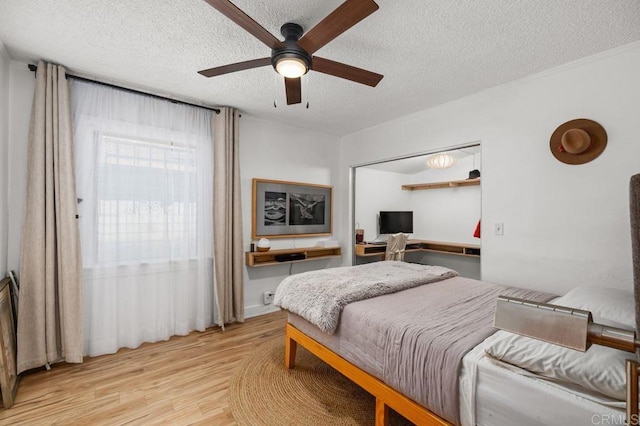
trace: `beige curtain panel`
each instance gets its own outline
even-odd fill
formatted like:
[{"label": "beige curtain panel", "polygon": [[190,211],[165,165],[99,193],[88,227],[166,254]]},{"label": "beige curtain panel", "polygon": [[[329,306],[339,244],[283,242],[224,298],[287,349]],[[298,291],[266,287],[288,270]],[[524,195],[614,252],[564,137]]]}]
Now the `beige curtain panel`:
[{"label": "beige curtain panel", "polygon": [[218,325],[224,328],[224,324],[235,322],[244,322],[243,277],[243,245],[239,158],[239,113],[231,108],[222,108],[219,114],[213,113],[212,121],[214,140],[214,191],[213,197],[215,297],[218,316],[216,321]]},{"label": "beige curtain panel", "polygon": [[39,62],[36,76],[36,85],[29,131],[27,174],[27,192],[21,254],[20,278],[21,282],[17,338],[17,373],[50,363],[61,361],[82,363],[83,300],[81,266],[74,170],[74,157],[69,87],[63,67]]}]

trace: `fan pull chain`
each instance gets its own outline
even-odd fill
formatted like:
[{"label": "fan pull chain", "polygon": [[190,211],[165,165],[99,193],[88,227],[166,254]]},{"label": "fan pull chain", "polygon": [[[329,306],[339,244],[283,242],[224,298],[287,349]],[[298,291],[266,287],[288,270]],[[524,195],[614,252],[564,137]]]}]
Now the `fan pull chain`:
[{"label": "fan pull chain", "polygon": [[303,77],[304,83],[304,91],[306,98],[306,109],[309,109],[309,85],[310,73],[308,73]]},{"label": "fan pull chain", "polygon": [[273,104],[274,108],[277,108],[277,98],[278,80],[279,74],[275,73],[274,76],[274,82],[272,86],[273,88],[273,100],[274,98]]}]

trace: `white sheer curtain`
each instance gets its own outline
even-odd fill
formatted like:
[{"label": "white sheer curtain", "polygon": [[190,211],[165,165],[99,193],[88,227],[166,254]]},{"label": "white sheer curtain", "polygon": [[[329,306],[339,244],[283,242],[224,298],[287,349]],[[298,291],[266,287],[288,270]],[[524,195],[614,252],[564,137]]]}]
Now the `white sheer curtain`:
[{"label": "white sheer curtain", "polygon": [[145,342],[164,340],[212,325],[214,317],[213,306],[212,211],[213,158],[211,124],[211,112],[204,109],[175,103],[104,86],[75,80],[72,86],[75,149],[85,296],[84,341],[85,354],[92,356],[115,352],[122,347],[134,348]]}]

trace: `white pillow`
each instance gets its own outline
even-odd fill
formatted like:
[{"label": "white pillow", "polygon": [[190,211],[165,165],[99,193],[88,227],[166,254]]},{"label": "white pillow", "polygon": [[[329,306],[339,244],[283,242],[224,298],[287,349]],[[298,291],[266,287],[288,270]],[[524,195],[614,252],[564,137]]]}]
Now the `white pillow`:
[{"label": "white pillow", "polygon": [[620,289],[593,287],[578,287],[571,290],[563,296],[549,303],[591,311],[595,322],[599,322],[605,320],[614,321],[619,324],[623,324],[626,328],[635,329],[635,303],[633,291]]},{"label": "white pillow", "polygon": [[[492,343],[485,348],[485,352],[492,357],[527,370],[539,375],[559,381],[572,383],[621,401],[626,399],[626,387],[625,362],[627,358],[636,359],[636,354],[594,344],[585,353],[504,331],[498,331],[494,336]],[[564,296],[551,302],[553,304],[592,311],[594,321],[632,330],[635,320],[633,292],[624,290],[582,287],[571,291]]]}]

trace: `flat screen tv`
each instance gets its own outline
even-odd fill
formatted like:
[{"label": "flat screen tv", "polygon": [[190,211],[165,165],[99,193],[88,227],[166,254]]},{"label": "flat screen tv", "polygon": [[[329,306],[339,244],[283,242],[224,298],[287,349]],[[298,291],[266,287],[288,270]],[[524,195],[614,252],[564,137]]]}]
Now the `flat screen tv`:
[{"label": "flat screen tv", "polygon": [[409,234],[413,233],[413,211],[380,211],[379,216],[379,234],[391,234],[400,233],[400,232]]}]

